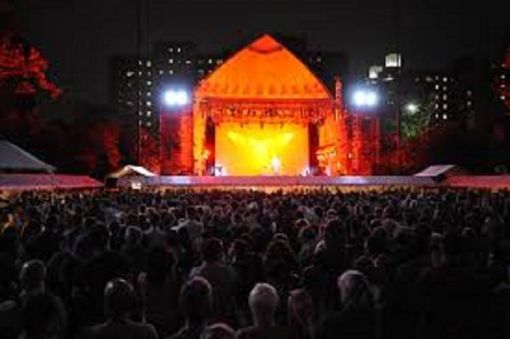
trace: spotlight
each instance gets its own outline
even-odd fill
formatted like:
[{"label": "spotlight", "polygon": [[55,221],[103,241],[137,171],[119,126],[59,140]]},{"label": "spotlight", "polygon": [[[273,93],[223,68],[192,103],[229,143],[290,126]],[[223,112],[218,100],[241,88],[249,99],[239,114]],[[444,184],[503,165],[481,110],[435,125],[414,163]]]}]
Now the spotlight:
[{"label": "spotlight", "polygon": [[352,98],[353,100],[353,104],[357,107],[365,107],[372,108],[376,106],[378,102],[378,96],[376,92],[372,90],[368,89],[362,89],[355,91]]},{"label": "spotlight", "polygon": [[165,105],[173,107],[184,106],[189,104],[190,102],[190,98],[188,93],[184,90],[168,90],[163,93],[163,101]]}]

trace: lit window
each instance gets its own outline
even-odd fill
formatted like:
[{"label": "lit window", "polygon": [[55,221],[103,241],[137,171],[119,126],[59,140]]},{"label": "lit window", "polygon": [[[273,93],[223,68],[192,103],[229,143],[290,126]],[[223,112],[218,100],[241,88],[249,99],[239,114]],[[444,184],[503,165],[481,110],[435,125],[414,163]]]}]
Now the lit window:
[{"label": "lit window", "polygon": [[448,87],[447,89],[447,86],[443,86],[443,91],[447,91]]},{"label": "lit window", "polygon": [[172,75],[174,74],[174,71],[173,70],[169,70],[169,74]]},{"label": "lit window", "polygon": [[147,71],[147,76],[151,76],[152,74],[153,73],[149,71],[148,73]]},{"label": "lit window", "polygon": [[210,58],[208,61],[209,64],[212,64],[213,62],[212,58],[211,60]]},{"label": "lit window", "polygon": [[138,75],[141,76],[142,74],[141,70],[140,72],[139,70]]},{"label": "lit window", "polygon": [[132,77],[130,76],[134,75],[134,72],[130,71],[127,71],[126,74],[127,77]]},{"label": "lit window", "polygon": [[444,77],[443,80],[443,82],[448,82],[448,78],[446,77]]},{"label": "lit window", "polygon": [[434,107],[436,108],[434,109],[436,109],[440,108],[439,107],[438,103],[437,105],[436,103]]},{"label": "lit window", "polygon": [[168,62],[169,64],[173,64],[174,62],[174,60],[173,59],[169,59]]},{"label": "lit window", "polygon": [[448,105],[447,104],[443,104],[443,110],[447,110],[448,109]]},{"label": "lit window", "polygon": [[191,60],[186,60],[185,64],[186,63],[187,64],[191,64]]},{"label": "lit window", "polygon": [[472,102],[471,101],[467,101],[467,105],[468,107],[472,106]]},{"label": "lit window", "polygon": [[472,95],[472,91],[470,90],[468,90],[467,93],[468,96],[471,96]]},{"label": "lit window", "polygon": [[142,60],[138,60],[138,65],[142,65],[142,63],[143,65]]},{"label": "lit window", "polygon": [[146,95],[147,97],[151,97],[151,92],[147,92]]},{"label": "lit window", "polygon": [[443,114],[442,116],[443,120],[447,120],[448,119],[448,115],[447,114]]},{"label": "lit window", "polygon": [[173,51],[173,48],[170,48],[168,49],[170,53],[173,53],[174,49]]},{"label": "lit window", "polygon": [[165,74],[164,73],[164,71],[163,70],[159,70],[159,75]]},{"label": "lit window", "polygon": [[503,95],[499,98],[502,100],[506,100],[506,96],[504,95]]},{"label": "lit window", "polygon": [[138,114],[139,112],[139,116],[142,116],[143,112],[139,111]]},{"label": "lit window", "polygon": [[148,110],[146,114],[147,114],[147,117],[151,117],[152,113],[152,111]]},{"label": "lit window", "polygon": [[435,87],[436,90],[439,90],[440,88],[440,86],[436,84]]},{"label": "lit window", "polygon": [[222,59],[218,59],[217,62],[217,64],[222,64],[223,62],[223,60]]},{"label": "lit window", "polygon": [[505,79],[506,77],[507,76],[503,74],[499,77],[502,79]]},{"label": "lit window", "polygon": [[152,81],[148,81],[145,83],[149,86],[153,85],[152,84]]},{"label": "lit window", "polygon": [[177,48],[177,53],[180,53],[181,52],[181,48],[179,48],[181,47]]},{"label": "lit window", "polygon": [[448,95],[446,94],[443,95],[443,100],[447,100],[448,99]]},{"label": "lit window", "polygon": [[146,127],[151,127],[152,125],[153,124],[149,121],[149,123],[148,121],[146,125],[148,126]]},{"label": "lit window", "polygon": [[439,118],[439,114],[436,113],[435,116],[436,120],[437,119]]},{"label": "lit window", "polygon": [[147,101],[146,104],[146,106],[151,107],[152,106],[152,102],[151,101]]},{"label": "lit window", "polygon": [[150,68],[152,66],[152,62],[150,60],[146,62],[146,66]]}]

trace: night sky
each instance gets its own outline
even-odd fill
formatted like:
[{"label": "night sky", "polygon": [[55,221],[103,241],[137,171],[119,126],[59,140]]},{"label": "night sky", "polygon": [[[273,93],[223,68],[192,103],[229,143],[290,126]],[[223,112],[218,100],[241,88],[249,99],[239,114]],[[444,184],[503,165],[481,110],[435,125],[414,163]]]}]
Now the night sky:
[{"label": "night sky", "polygon": [[[267,1],[243,0],[218,1],[180,0],[144,0],[148,3],[146,28],[144,34],[147,49],[154,41],[194,40],[204,52],[219,52],[258,33],[275,31],[285,34],[306,36],[311,48],[345,52],[349,58],[353,72],[361,72],[370,64],[381,63],[385,53],[396,41],[395,5],[398,0],[370,0],[302,1],[279,0]],[[19,0],[17,7],[21,33],[42,50],[51,63],[51,77],[75,100],[103,104],[108,102],[108,56],[136,52],[136,0]],[[407,67],[429,69],[444,67],[461,55],[473,55],[479,58],[493,58],[499,55],[506,43],[510,43],[510,0],[400,0],[402,17],[400,27],[402,52]]]}]

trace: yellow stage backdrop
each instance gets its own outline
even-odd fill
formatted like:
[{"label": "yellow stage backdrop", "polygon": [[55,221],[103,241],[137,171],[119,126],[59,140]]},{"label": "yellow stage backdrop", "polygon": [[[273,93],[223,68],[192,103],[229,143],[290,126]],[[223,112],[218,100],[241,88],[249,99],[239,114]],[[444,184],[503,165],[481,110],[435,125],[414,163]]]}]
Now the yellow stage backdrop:
[{"label": "yellow stage backdrop", "polygon": [[270,124],[250,123],[242,125],[238,123],[222,123],[216,126],[215,143],[215,166],[223,168],[223,175],[251,176],[258,175],[299,175],[309,168],[309,154],[308,129],[306,125],[292,124]]}]

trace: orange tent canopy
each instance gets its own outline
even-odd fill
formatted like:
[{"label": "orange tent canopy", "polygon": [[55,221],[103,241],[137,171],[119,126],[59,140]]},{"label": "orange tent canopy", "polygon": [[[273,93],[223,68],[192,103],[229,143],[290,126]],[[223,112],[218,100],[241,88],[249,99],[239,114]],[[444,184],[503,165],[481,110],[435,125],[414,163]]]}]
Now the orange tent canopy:
[{"label": "orange tent canopy", "polygon": [[196,90],[196,96],[204,98],[211,97],[225,99],[301,99],[321,99],[332,100],[331,94],[320,80],[293,54],[271,36],[266,34],[237,53],[229,59],[208,77],[201,82]]}]

